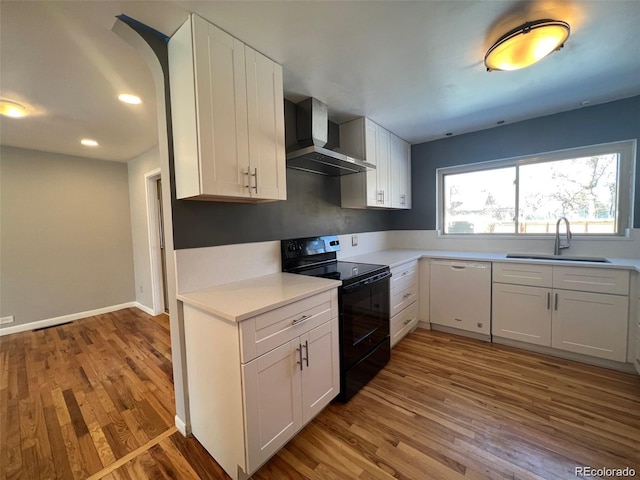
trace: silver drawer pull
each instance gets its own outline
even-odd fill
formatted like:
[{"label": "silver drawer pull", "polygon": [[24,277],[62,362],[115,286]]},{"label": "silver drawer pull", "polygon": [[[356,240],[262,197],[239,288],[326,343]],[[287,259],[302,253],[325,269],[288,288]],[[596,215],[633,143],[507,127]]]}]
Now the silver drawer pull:
[{"label": "silver drawer pull", "polygon": [[407,293],[403,295],[403,299],[405,299],[411,296],[412,295],[411,293]]},{"label": "silver drawer pull", "polygon": [[403,324],[406,325],[407,325],[413,321],[413,319],[408,319],[404,321]]},{"label": "silver drawer pull", "polygon": [[407,271],[404,271],[402,274],[402,276],[405,276],[411,272]]},{"label": "silver drawer pull", "polygon": [[454,318],[455,321],[462,322],[463,320],[459,318]]},{"label": "silver drawer pull", "polygon": [[295,325],[300,323],[311,317],[311,315],[303,315],[303,316],[299,318],[294,320],[292,323],[292,325]]}]

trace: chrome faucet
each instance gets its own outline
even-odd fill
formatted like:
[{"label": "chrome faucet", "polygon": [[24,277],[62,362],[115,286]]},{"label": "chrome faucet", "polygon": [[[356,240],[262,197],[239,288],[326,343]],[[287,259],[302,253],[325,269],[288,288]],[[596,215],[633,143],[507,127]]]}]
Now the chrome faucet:
[{"label": "chrome faucet", "polygon": [[[555,242],[554,249],[554,255],[560,255],[560,250],[569,248],[570,244],[570,240],[572,236],[570,229],[570,225],[568,219],[564,216],[559,218],[556,224]],[[562,244],[560,240],[560,223],[564,220],[566,224],[566,244]]]}]

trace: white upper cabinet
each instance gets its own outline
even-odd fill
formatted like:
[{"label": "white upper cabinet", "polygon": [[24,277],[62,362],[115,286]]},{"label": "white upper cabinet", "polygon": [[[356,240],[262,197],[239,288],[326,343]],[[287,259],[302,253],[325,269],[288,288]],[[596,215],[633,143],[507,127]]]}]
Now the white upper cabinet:
[{"label": "white upper cabinet", "polygon": [[411,209],[411,145],[407,142],[395,135],[391,133],[390,148],[390,203],[392,208],[407,209]]},{"label": "white upper cabinet", "polygon": [[262,201],[286,199],[286,171],[284,141],[284,105],[281,66],[196,15],[192,15],[169,41],[169,69],[177,198],[212,200]]},{"label": "white upper cabinet", "polygon": [[377,166],[375,170],[369,170],[365,173],[346,175],[341,177],[342,208],[410,208],[410,145],[406,142],[367,118],[361,117],[354,120],[340,125],[340,151],[350,156],[362,159]]}]

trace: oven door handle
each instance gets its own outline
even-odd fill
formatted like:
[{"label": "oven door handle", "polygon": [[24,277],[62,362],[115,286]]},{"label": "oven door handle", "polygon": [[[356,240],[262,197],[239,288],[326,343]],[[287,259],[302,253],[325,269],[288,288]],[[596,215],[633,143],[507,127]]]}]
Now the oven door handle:
[{"label": "oven door handle", "polygon": [[363,286],[368,285],[374,284],[378,282],[386,279],[392,276],[391,272],[385,272],[384,274],[380,274],[375,276],[371,278],[362,280],[356,283],[342,288],[343,293],[350,293]]}]

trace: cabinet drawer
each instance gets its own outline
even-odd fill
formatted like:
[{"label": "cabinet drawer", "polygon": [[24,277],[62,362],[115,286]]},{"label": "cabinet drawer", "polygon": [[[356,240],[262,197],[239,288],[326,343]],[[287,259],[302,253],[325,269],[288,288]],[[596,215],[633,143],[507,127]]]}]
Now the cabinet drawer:
[{"label": "cabinet drawer", "polygon": [[553,267],[553,287],[557,289],[574,290],[579,291],[625,295],[629,295],[629,272],[625,270],[619,270],[595,268],[569,267]]},{"label": "cabinet drawer", "polygon": [[338,316],[338,309],[337,290],[333,289],[270,311],[244,321],[240,323],[241,362],[245,363],[281,345]]},{"label": "cabinet drawer", "polygon": [[396,344],[417,325],[418,321],[417,314],[417,305],[414,303],[398,314],[391,319],[390,328],[391,345],[392,347]]},{"label": "cabinet drawer", "polygon": [[511,263],[493,263],[493,282],[542,287],[551,287],[552,283],[552,266],[531,264]]},{"label": "cabinet drawer", "polygon": [[390,316],[393,317],[399,313],[408,306],[416,301],[418,290],[418,282],[414,282],[408,284],[405,288],[392,290],[391,294],[390,311]]},{"label": "cabinet drawer", "polygon": [[398,288],[406,288],[404,284],[415,282],[417,282],[418,277],[417,260],[402,264],[391,269],[392,276],[391,278],[390,287],[392,290]]}]

